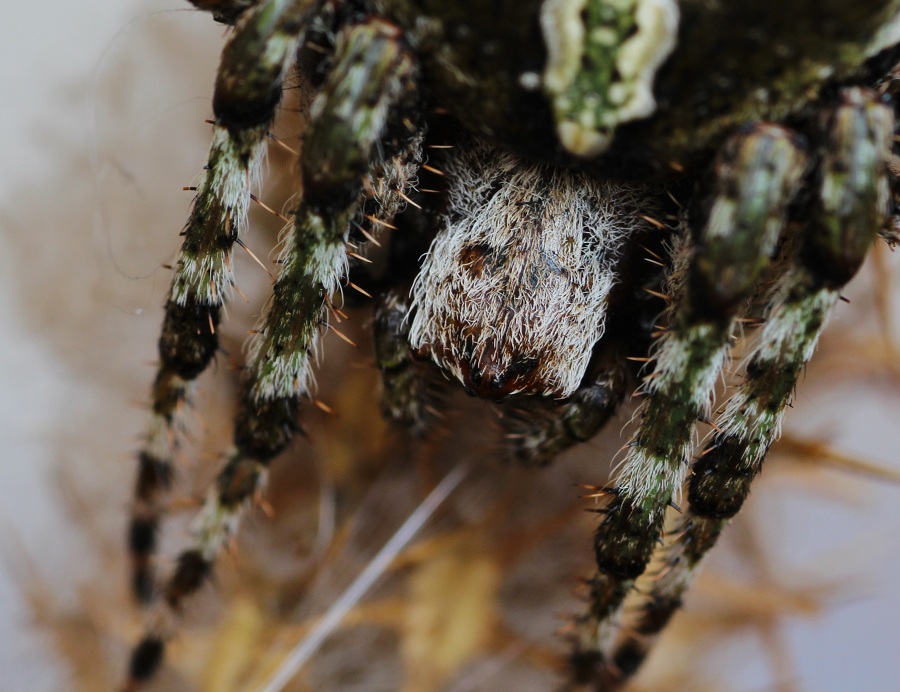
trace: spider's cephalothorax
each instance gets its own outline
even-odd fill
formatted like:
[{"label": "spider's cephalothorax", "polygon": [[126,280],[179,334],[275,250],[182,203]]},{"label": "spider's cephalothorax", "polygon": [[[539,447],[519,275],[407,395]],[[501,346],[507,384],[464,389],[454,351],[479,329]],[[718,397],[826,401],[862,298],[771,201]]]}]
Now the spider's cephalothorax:
[{"label": "spider's cephalothorax", "polygon": [[474,393],[498,400],[514,394],[536,394],[560,399],[569,397],[581,383],[595,344],[603,334],[610,294],[619,282],[625,246],[646,230],[647,223],[639,215],[653,212],[652,192],[635,184],[599,180],[585,174],[538,164],[524,164],[520,158],[499,152],[483,143],[461,140],[443,167],[450,180],[443,228],[427,256],[413,291],[414,303],[409,338],[412,347],[432,359]]},{"label": "spider's cephalothorax", "polygon": [[[302,191],[286,236],[271,300],[252,340],[232,448],[197,522],[195,544],[181,555],[131,659],[130,687],[154,675],[183,599],[200,588],[269,461],[290,442],[320,332],[348,270],[347,237],[368,237],[412,202],[423,205],[434,239],[408,300],[389,284],[407,287],[408,272],[390,262],[376,322],[377,358],[385,374],[385,412],[418,433],[428,426],[427,386],[407,372],[413,355],[429,359],[472,392],[498,401],[515,395],[564,401],[555,414],[531,421],[513,418],[516,456],[540,464],[599,430],[622,400],[628,380],[619,343],[647,349],[641,415],[594,540],[597,565],[587,611],[573,623],[569,679],[599,689],[615,689],[637,669],[653,639],[677,608],[692,572],[745,499],[833,304],[879,232],[892,239],[890,175],[900,2],[788,1],[615,0],[439,0],[193,0],[236,28],[224,50],[213,102],[215,129],[207,172],[185,229],[160,340],[160,367],[153,389],[153,412],[142,450],[130,534],[137,595],[148,602],[156,593],[151,563],[177,445],[181,404],[215,353],[220,310],[233,285],[231,251],[245,229],[250,193],[287,70],[297,61],[317,93],[309,108],[301,161]],[[715,419],[715,432],[691,468],[695,422],[711,418],[710,403],[736,324],[751,310],[761,310],[764,324],[749,351],[742,383]],[[442,195],[416,195],[432,106],[447,110],[462,124],[449,135]],[[633,258],[655,232],[655,242],[660,276],[635,270]],[[662,319],[650,315],[643,288],[669,303]],[[685,481],[689,505],[669,517],[666,510]],[[666,197],[676,200],[680,210],[663,223]],[[633,585],[641,575],[650,585],[637,594]]]}]

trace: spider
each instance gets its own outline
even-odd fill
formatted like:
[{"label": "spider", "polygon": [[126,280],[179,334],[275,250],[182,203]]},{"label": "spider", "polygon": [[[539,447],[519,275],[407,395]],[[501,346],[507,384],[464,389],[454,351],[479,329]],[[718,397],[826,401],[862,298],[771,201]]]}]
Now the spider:
[{"label": "spider", "polygon": [[[569,629],[568,681],[595,689],[616,690],[636,671],[679,604],[697,566],[746,498],[841,287],[854,275],[877,234],[896,241],[891,182],[900,8],[895,0],[867,3],[788,1],[561,0],[412,2],[405,0],[191,0],[235,29],[223,52],[213,103],[214,135],[205,177],[188,220],[165,312],[149,427],[142,447],[129,536],[136,594],[143,601],[161,597],[131,658],[128,687],[133,689],[156,674],[181,603],[200,588],[271,461],[296,433],[299,402],[308,389],[319,332],[339,310],[332,299],[344,287],[357,288],[358,244],[397,223],[431,244],[419,267],[417,243],[394,238],[377,292],[376,356],[384,375],[384,411],[416,435],[427,431],[435,401],[421,368],[434,366],[475,396],[522,402],[505,419],[516,458],[541,465],[595,434],[614,413],[635,377],[624,356],[640,351],[640,419],[614,482],[591,493],[607,500],[593,541],[598,572],[590,579],[588,606]],[[220,312],[234,285],[230,253],[242,234],[264,147],[288,70],[294,63],[313,92],[300,162],[302,189],[282,250],[272,296],[252,340],[231,450],[198,518],[193,546],[179,556],[173,575],[157,590],[151,565],[166,492],[171,483],[181,405],[216,352]],[[710,405],[736,334],[749,322],[760,327],[743,360],[743,379],[720,412]],[[709,422],[714,430],[695,456],[696,422]],[[425,162],[429,141],[453,145]],[[651,587],[633,591],[642,574]]]}]

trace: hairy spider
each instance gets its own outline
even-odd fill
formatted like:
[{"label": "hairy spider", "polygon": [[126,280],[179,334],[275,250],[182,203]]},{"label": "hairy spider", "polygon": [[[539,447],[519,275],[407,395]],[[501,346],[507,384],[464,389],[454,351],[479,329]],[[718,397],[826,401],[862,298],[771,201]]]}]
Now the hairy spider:
[{"label": "hairy spider", "polygon": [[[150,425],[142,448],[130,534],[136,595],[148,602],[155,594],[152,557],[176,448],[180,405],[215,354],[220,311],[233,286],[231,251],[245,229],[248,203],[286,72],[294,63],[314,91],[300,161],[302,190],[283,244],[274,291],[251,343],[232,449],[197,521],[194,546],[182,553],[131,659],[130,688],[156,673],[178,608],[200,587],[272,458],[290,442],[300,402],[307,390],[318,334],[336,311],[332,299],[355,269],[348,246],[396,223],[432,243],[419,269],[417,243],[394,237],[379,288],[375,352],[384,376],[384,411],[416,434],[426,431],[434,401],[421,369],[428,360],[476,396],[523,401],[506,419],[516,458],[546,464],[565,448],[591,438],[613,414],[632,380],[625,358],[643,352],[640,420],[613,484],[596,490],[609,498],[594,543],[598,571],[590,581],[589,607],[572,625],[568,679],[595,689],[616,689],[633,674],[678,605],[696,567],[748,493],[841,287],[853,276],[877,234],[896,240],[890,184],[900,12],[898,0],[877,0],[862,6],[829,1],[571,0],[413,2],[409,0],[191,0],[236,29],[224,50],[213,101],[215,131],[206,174],[186,227],[165,314]],[[762,326],[743,360],[743,380],[720,412],[710,406],[736,332],[752,315]],[[711,421],[714,432],[694,456],[696,421]],[[426,138],[452,146],[428,165],[423,154]],[[439,195],[423,195],[418,175],[438,176]],[[649,592],[632,590],[649,565]],[[685,483],[687,504],[674,506]]]}]

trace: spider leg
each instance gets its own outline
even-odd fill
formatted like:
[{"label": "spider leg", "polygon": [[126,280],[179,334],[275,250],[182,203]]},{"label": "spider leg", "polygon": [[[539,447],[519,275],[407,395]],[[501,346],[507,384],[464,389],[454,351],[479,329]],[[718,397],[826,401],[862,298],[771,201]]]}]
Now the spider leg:
[{"label": "spider leg", "polygon": [[260,2],[260,0],[189,0],[189,2],[200,10],[211,12],[216,22],[228,24],[234,24],[248,8]]},{"label": "spider leg", "polygon": [[375,20],[343,29],[337,38],[335,64],[311,109],[311,119],[305,136],[301,166],[303,188],[301,201],[285,243],[273,295],[250,349],[248,382],[235,421],[234,446],[196,521],[193,545],[179,556],[175,570],[163,588],[163,599],[151,616],[143,639],[132,652],[128,688],[133,689],[155,674],[161,663],[166,640],[171,638],[174,620],[185,598],[199,589],[209,576],[215,556],[236,528],[243,507],[261,485],[263,473],[271,459],[287,446],[296,428],[295,420],[301,397],[306,392],[320,327],[327,324],[327,297],[338,290],[347,265],[346,240],[371,159],[393,153],[380,150],[376,144],[398,140],[407,151],[404,158],[414,162],[420,155],[421,134],[416,115],[415,62],[394,26]]},{"label": "spider leg", "polygon": [[597,374],[581,385],[563,405],[548,409],[546,400],[525,400],[519,404],[520,408],[502,420],[512,447],[511,454],[514,459],[528,465],[547,465],[572,446],[591,440],[616,412],[624,397],[629,379],[625,363],[615,347],[608,347],[601,355],[600,367],[593,368]]},{"label": "spider leg", "polygon": [[405,292],[393,290],[380,299],[376,307],[373,327],[376,363],[382,373],[382,395],[381,400],[382,412],[386,419],[402,427],[417,437],[424,435],[435,416],[436,386],[420,364],[413,359],[408,340],[409,326],[407,318],[409,302]]},{"label": "spider leg", "polygon": [[843,90],[840,104],[832,114],[815,211],[807,226],[795,267],[779,279],[768,314],[747,358],[745,378],[716,421],[716,431],[696,461],[688,485],[689,507],[674,521],[654,559],[651,587],[621,635],[610,659],[624,680],[640,666],[654,639],[680,605],[682,597],[701,559],[711,549],[725,525],[740,509],[772,443],[779,437],[783,417],[799,378],[814,350],[829,313],[838,300],[841,287],[855,274],[876,235],[888,217],[889,187],[886,164],[894,129],[893,113],[874,93],[861,89]]},{"label": "spider leg", "polygon": [[670,293],[675,297],[668,328],[660,338],[654,354],[655,370],[645,381],[640,427],[631,442],[609,506],[594,538],[598,573],[590,582],[589,611],[574,622],[574,650],[569,661],[574,681],[600,688],[609,684],[603,652],[622,602],[649,561],[661,533],[666,510],[683,481],[692,451],[695,422],[706,415],[727,354],[736,312],[756,282],[775,246],[790,202],[805,170],[805,158],[790,132],[775,127],[761,126],[733,135],[717,161],[714,200],[705,217],[695,250],[687,241],[676,244],[674,268],[668,277]]},{"label": "spider leg", "polygon": [[[888,156],[887,165],[892,196],[893,200],[892,211],[889,219],[880,230],[880,236],[893,248],[900,244],[900,158],[896,151],[891,151]],[[889,98],[894,105],[895,115],[896,117],[898,106],[898,97],[900,97],[900,64],[897,64],[877,83],[877,91]]]},{"label": "spider leg", "polygon": [[[268,0],[249,12],[223,51],[213,103],[216,118],[206,174],[182,235],[184,239],[175,267],[159,343],[160,366],[152,389],[152,414],[138,457],[139,465],[129,530],[134,593],[142,603],[152,600],[154,585],[152,566],[160,520],[171,481],[183,403],[189,398],[192,382],[205,370],[218,349],[217,329],[222,305],[233,289],[232,248],[245,228],[251,188],[258,176],[267,133],[280,97],[282,80],[300,41],[299,28],[313,7],[311,0]],[[247,56],[254,58],[252,71],[248,69]]]}]

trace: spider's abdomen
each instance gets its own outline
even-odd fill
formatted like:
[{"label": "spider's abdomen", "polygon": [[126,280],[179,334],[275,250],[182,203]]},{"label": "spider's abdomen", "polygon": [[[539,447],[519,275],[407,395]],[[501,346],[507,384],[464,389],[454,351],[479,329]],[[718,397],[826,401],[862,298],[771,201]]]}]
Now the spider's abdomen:
[{"label": "spider's abdomen", "polygon": [[588,175],[530,163],[477,142],[459,147],[446,168],[451,181],[443,227],[433,243],[413,290],[414,310],[410,334],[411,346],[430,358],[474,394],[497,400],[513,394],[537,394],[559,398],[567,397],[580,385],[594,345],[603,333],[610,293],[617,281],[624,241],[644,224],[637,209],[642,188],[597,180]]},{"label": "spider's abdomen", "polygon": [[899,0],[754,0],[497,0],[372,0],[377,9],[405,29],[421,60],[430,90],[465,126],[527,157],[569,165],[590,161],[603,176],[645,177],[659,172],[659,162],[675,161],[685,166],[704,164],[733,130],[746,122],[784,120],[803,111],[826,82],[868,82],[864,61],[896,43],[900,34]]}]

